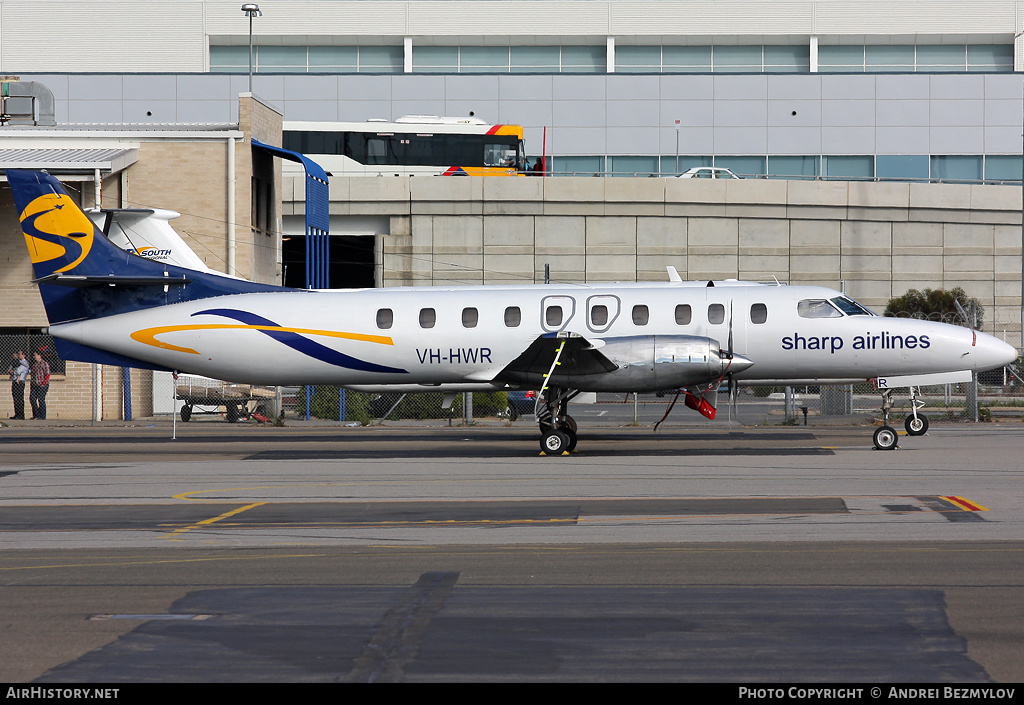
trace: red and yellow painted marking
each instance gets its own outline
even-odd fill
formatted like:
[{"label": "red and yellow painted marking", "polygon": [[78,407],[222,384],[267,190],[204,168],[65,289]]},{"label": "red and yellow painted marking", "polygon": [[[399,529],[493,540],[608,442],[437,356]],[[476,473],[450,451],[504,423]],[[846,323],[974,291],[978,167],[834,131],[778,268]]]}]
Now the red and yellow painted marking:
[{"label": "red and yellow painted marking", "polygon": [[956,496],[940,496],[941,499],[945,500],[966,511],[989,511],[989,509],[976,503],[970,501],[962,497]]}]

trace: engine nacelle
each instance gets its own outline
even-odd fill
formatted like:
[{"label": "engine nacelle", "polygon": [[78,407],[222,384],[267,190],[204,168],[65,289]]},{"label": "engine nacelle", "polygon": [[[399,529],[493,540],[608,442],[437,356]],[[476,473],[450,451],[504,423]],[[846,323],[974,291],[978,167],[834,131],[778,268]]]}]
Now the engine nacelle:
[{"label": "engine nacelle", "polygon": [[681,336],[635,336],[605,339],[598,349],[601,354],[617,366],[615,370],[596,375],[555,374],[553,384],[590,391],[622,392],[635,391],[641,392],[700,385],[715,381],[728,372],[739,372],[752,366],[753,362],[742,356],[724,354],[718,341],[705,337],[679,335]]}]

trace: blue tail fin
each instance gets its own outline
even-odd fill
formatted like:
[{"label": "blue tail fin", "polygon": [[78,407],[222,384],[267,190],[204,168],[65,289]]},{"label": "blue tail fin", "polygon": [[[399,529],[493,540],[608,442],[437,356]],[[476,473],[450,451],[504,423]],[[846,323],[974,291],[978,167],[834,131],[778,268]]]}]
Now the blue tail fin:
[{"label": "blue tail fin", "polygon": [[75,320],[100,317],[179,302],[230,294],[284,290],[280,287],[253,283],[148,260],[120,249],[108,240],[70,197],[56,178],[43,172],[6,170],[49,323],[54,324]]}]

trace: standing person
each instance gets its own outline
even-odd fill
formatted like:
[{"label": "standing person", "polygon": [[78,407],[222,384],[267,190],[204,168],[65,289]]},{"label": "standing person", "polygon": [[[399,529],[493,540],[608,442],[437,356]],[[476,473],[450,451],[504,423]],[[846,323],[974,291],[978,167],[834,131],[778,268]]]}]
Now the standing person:
[{"label": "standing person", "polygon": [[24,397],[25,385],[29,372],[29,365],[25,355],[24,351],[18,351],[12,355],[12,361],[10,371],[10,375],[14,408],[14,414],[9,418],[23,420],[24,418],[24,409],[25,401]]},{"label": "standing person", "polygon": [[531,173],[534,175],[542,176],[544,171],[544,166],[541,158],[537,158]]},{"label": "standing person", "polygon": [[50,376],[50,366],[37,351],[34,355],[34,361],[31,371],[31,378],[30,401],[33,412],[32,419],[46,419],[46,397]]}]

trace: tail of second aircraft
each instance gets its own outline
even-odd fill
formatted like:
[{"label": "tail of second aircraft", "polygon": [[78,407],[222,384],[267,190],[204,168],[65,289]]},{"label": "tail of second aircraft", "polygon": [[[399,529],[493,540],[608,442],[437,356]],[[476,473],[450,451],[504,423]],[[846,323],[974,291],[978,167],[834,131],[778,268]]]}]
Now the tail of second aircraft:
[{"label": "tail of second aircraft", "polygon": [[281,287],[259,284],[152,261],[121,250],[107,239],[67,193],[59,181],[48,173],[7,169],[7,174],[48,319],[51,324],[100,317],[184,301],[230,294],[281,290]]}]

